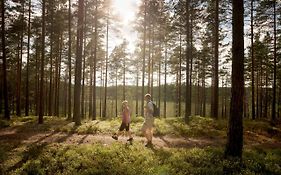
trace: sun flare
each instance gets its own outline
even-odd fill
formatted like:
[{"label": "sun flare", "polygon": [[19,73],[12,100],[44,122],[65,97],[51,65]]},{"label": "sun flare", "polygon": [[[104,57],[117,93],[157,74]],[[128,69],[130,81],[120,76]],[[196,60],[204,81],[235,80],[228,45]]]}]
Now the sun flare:
[{"label": "sun flare", "polygon": [[117,15],[120,19],[122,24],[125,25],[129,24],[135,20],[136,12],[136,10],[134,6],[135,0],[113,0],[112,4],[113,8],[113,10]]}]

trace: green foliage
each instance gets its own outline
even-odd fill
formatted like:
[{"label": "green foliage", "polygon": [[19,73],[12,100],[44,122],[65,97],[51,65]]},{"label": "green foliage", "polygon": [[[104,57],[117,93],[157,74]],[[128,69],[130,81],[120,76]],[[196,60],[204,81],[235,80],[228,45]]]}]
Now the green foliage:
[{"label": "green foliage", "polygon": [[191,116],[188,124],[184,124],[184,118],[178,118],[156,119],[155,121],[156,125],[155,134],[158,135],[171,135],[187,137],[209,137],[224,136],[225,125],[221,122],[216,121],[210,118],[208,118],[197,116]]},{"label": "green foliage", "polygon": [[[238,159],[224,159],[224,148],[219,143],[217,147],[208,147],[200,148],[196,147],[186,148],[161,148],[157,147],[150,149],[144,147],[143,143],[136,140],[132,145],[121,142],[115,142],[107,144],[98,143],[88,144],[85,143],[76,145],[64,143],[49,143],[37,144],[36,142],[26,145],[19,140],[11,143],[0,143],[0,174],[63,174],[122,174],[126,175],[143,174],[161,174],[165,175],[192,174],[275,174],[281,174],[281,153],[280,149],[269,149],[258,147],[248,147],[244,150],[242,162]],[[11,126],[16,128],[18,132],[32,131],[36,133],[38,131],[58,131],[70,133],[87,134],[111,134],[119,128],[121,122],[121,118],[114,118],[107,120],[83,121],[81,126],[75,126],[73,122],[66,121],[64,118],[50,117],[46,117],[44,125],[38,125],[36,117],[11,118]],[[226,121],[196,116],[191,116],[188,124],[185,124],[183,118],[155,118],[155,136],[172,136],[180,138],[184,137],[188,138],[199,137],[212,138],[221,140],[225,137],[226,129]],[[278,128],[271,127],[266,121],[250,121],[246,120],[244,123],[245,132],[250,132],[258,134],[263,134],[262,137],[271,136],[268,131],[275,130],[279,132]],[[135,135],[139,135],[142,124],[144,120],[143,117],[132,117],[131,128]]]},{"label": "green foliage", "polygon": [[[98,174],[122,174],[126,175],[149,174],[183,174],[232,174],[281,174],[281,150],[260,150],[254,149],[245,151],[242,162],[237,159],[223,159],[223,149],[207,147],[204,149],[196,148],[188,149],[184,148],[178,149],[146,149],[141,143],[136,142],[132,145],[123,144],[118,142],[109,146],[100,144],[75,145],[53,144],[42,147],[42,145],[33,146],[27,152],[31,155],[28,160],[24,161],[21,167],[13,171],[14,174]],[[33,156],[37,154],[39,156]]]}]

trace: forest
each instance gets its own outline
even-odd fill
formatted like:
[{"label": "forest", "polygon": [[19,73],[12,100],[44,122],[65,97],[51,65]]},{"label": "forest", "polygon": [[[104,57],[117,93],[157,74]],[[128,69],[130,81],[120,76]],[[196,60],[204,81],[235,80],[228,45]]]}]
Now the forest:
[{"label": "forest", "polygon": [[164,174],[281,174],[281,2],[277,0],[96,0],[1,0],[0,83],[0,174]]}]

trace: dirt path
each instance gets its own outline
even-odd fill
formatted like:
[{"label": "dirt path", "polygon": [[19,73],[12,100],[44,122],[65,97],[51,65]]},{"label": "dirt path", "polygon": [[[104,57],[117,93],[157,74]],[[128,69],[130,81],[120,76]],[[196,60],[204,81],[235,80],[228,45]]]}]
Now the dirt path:
[{"label": "dirt path", "polygon": [[[24,132],[19,132],[13,128],[8,128],[0,130],[0,143],[22,144],[26,145],[34,143],[57,143],[74,144],[78,145],[81,144],[85,144],[100,143],[106,146],[111,144],[115,142],[127,143],[126,138],[127,137],[121,136],[118,141],[111,138],[111,135],[107,134],[98,134],[94,135],[90,134],[74,134],[59,132],[38,132],[34,131]],[[210,146],[225,146],[226,138],[190,138],[167,136],[157,136],[153,138],[153,143],[156,148],[182,148],[201,147],[199,148]],[[257,142],[250,139],[246,139],[245,146],[246,147],[258,146],[272,148],[281,148],[281,142],[273,139],[268,138],[262,142]],[[140,142],[145,144],[146,138],[138,136],[134,136],[134,142]]]},{"label": "dirt path", "polygon": [[[85,144],[100,143],[105,145],[109,145],[115,142],[127,143],[127,137],[123,136],[119,137],[118,141],[111,138],[111,135],[105,134],[98,134],[94,135],[90,134],[71,134],[59,132],[55,132],[35,133],[31,132],[23,133],[0,132],[0,143],[5,143],[20,142],[21,144],[44,143],[56,143],[75,144],[79,145],[80,144]],[[181,138],[172,137],[166,136],[161,137],[154,137],[153,144],[157,147],[161,148],[166,147],[170,148],[171,147],[197,147],[214,146],[218,146],[224,144],[219,142],[215,142],[214,140],[208,139]],[[134,136],[134,142],[140,142],[145,144],[146,138],[138,136]]]}]

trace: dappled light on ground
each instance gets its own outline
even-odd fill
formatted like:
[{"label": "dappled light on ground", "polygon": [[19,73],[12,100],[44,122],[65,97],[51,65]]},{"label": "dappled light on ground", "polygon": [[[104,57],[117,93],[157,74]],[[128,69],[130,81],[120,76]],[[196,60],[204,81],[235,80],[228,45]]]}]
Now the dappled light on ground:
[{"label": "dappled light on ground", "polygon": [[[94,174],[100,172],[106,173],[123,172],[126,174],[145,174],[162,173],[175,174],[182,173],[203,174],[208,172],[208,174],[221,174],[225,166],[232,170],[236,168],[234,164],[228,164],[223,158],[223,151],[226,140],[226,120],[214,121],[213,119],[194,116],[190,119],[189,124],[184,124],[183,118],[178,118],[156,119],[155,126],[155,137],[153,141],[154,146],[151,149],[144,147],[145,141],[139,130],[143,121],[142,117],[133,118],[131,124],[134,135],[134,140],[132,144],[128,143],[125,136],[121,136],[118,141],[113,140],[110,135],[118,129],[120,123],[119,119],[88,121],[84,121],[81,126],[75,126],[73,122],[68,121],[64,118],[50,117],[46,117],[44,125],[37,125],[36,118],[32,117],[15,118],[9,123],[9,127],[4,127],[0,131],[1,172],[8,172],[12,174],[25,173],[46,174],[47,172],[53,174],[68,174],[72,171],[79,174]],[[281,145],[280,132],[279,128],[274,128],[264,122],[245,122],[245,139],[244,168],[240,171],[250,172],[254,173],[258,170],[262,172],[281,172],[280,165],[276,162],[280,161],[281,155],[280,149]],[[260,154],[267,158],[267,162],[264,162]],[[276,130],[274,135],[272,135],[272,129]],[[44,166],[48,161],[48,168]],[[139,164],[147,169],[140,168]],[[274,170],[272,166],[278,166]],[[120,161],[125,164],[120,165]],[[132,166],[126,166],[131,163]],[[127,167],[128,171],[124,171]],[[214,161],[218,166],[215,166]]]}]

